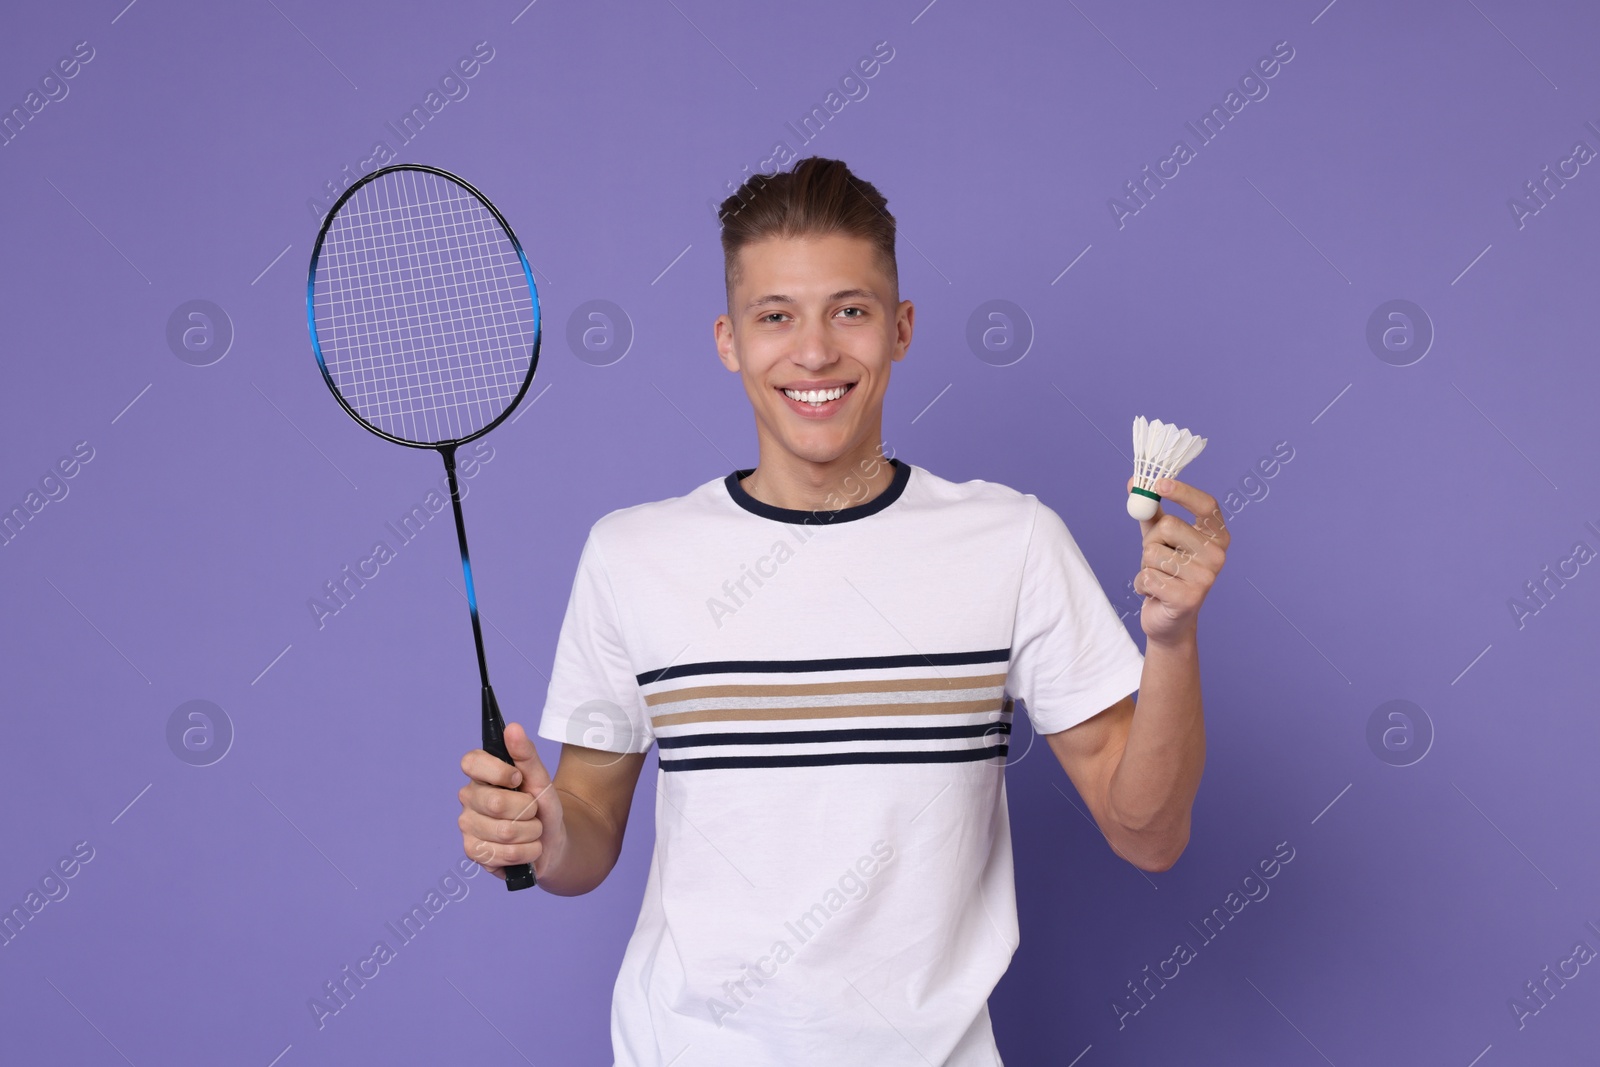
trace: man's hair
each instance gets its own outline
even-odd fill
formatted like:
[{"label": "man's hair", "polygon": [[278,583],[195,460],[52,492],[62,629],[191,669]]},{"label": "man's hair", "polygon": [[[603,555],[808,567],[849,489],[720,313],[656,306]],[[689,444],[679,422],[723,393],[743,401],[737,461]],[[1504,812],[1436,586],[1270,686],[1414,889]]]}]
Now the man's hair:
[{"label": "man's hair", "polygon": [[875,247],[882,267],[896,289],[886,299],[898,293],[898,276],[895,252],[895,219],[887,210],[887,199],[870,183],[854,175],[843,161],[813,156],[798,160],[789,171],[768,175],[755,173],[732,195],[722,202],[718,211],[725,262],[725,282],[731,304],[733,287],[739,280],[738,253],[745,245],[770,238],[843,234],[866,239]]}]

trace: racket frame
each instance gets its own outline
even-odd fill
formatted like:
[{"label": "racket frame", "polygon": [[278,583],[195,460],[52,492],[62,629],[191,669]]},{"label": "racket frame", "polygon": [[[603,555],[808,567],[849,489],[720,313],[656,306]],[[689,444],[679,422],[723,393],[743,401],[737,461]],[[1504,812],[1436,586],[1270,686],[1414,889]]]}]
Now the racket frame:
[{"label": "racket frame", "polygon": [[[357,180],[343,192],[323,219],[312,252],[307,281],[307,313],[314,353],[325,382],[336,399],[349,416],[371,432],[391,442],[414,448],[441,450],[447,445],[458,446],[481,437],[503,421],[520,403],[535,376],[542,335],[542,322],[536,282],[521,243],[503,215],[483,193],[462,178],[440,168],[419,164],[393,164],[378,169]],[[399,437],[375,426],[358,414],[338,389],[326,364],[317,331],[314,298],[316,272],[327,233],[338,211],[360,188],[384,175],[400,171],[413,171],[432,174],[458,185],[470,193],[491,212],[515,248],[532,295],[533,331],[529,369],[517,394],[501,413],[483,427],[467,435],[446,442],[418,442]]]}]

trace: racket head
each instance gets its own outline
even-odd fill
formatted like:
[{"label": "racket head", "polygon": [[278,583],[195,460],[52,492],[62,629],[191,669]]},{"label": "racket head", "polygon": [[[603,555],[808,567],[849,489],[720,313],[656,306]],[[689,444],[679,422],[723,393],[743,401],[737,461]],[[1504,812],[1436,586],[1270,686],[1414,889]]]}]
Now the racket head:
[{"label": "racket head", "polygon": [[379,437],[411,447],[447,449],[483,435],[506,418],[524,396],[537,368],[541,331],[537,286],[522,246],[502,215],[482,193],[458,176],[428,165],[398,164],[375,170],[347,188],[325,218],[312,251],[307,287],[307,314],[314,352],[326,383],[348,415]]}]

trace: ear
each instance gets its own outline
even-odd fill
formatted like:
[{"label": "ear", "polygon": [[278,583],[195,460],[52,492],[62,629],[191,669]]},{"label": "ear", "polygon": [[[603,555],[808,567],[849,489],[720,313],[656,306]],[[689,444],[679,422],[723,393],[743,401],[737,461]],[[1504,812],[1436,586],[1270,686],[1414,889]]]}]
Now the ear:
[{"label": "ear", "polygon": [[731,372],[739,372],[740,367],[735,345],[732,320],[729,315],[723,314],[718,316],[713,325],[714,338],[719,358],[723,365]]},{"label": "ear", "polygon": [[901,301],[897,310],[896,323],[896,349],[892,361],[900,361],[907,354],[913,333],[915,308],[913,302],[908,299]]}]

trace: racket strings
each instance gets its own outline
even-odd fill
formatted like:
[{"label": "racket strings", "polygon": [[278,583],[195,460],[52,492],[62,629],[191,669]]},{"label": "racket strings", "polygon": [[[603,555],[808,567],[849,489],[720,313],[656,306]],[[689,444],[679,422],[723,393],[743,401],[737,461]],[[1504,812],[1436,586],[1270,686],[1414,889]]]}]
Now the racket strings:
[{"label": "racket strings", "polygon": [[360,418],[386,433],[421,444],[463,439],[497,419],[519,395],[529,371],[538,320],[521,255],[494,214],[475,195],[436,174],[407,170],[385,175],[360,188],[329,225],[318,262],[312,295],[319,345],[332,383]]},{"label": "racket strings", "polygon": [[[473,369],[462,357],[462,341],[481,353],[493,328],[518,323],[517,315],[504,313],[516,290],[506,284],[505,264],[485,255],[485,238],[499,237],[498,226],[466,226],[465,211],[477,204],[457,197],[434,204],[432,216],[382,205],[353,216],[347,255],[335,255],[334,263],[363,272],[364,292],[344,291],[347,324],[362,328],[374,312],[387,318],[391,328],[369,337],[340,371],[344,383],[376,418],[437,413],[441,417],[429,436],[460,435],[471,422],[485,422],[498,411],[459,412],[456,408],[508,399],[520,383],[519,369],[491,359]],[[410,359],[393,360],[395,343],[413,353]],[[408,419],[406,428],[415,429],[416,419]],[[455,242],[454,264],[448,242]]]},{"label": "racket strings", "polygon": [[[468,221],[463,214],[477,202],[458,197],[437,203],[432,216],[415,214],[409,205],[398,211],[385,205],[356,214],[350,232],[351,253],[334,260],[366,270],[366,301],[354,306],[357,313],[378,310],[395,321],[400,341],[446,341],[418,363],[429,372],[420,384],[437,388],[445,373],[463,369],[453,341],[468,340],[483,345],[487,328],[517,321],[504,313],[515,289],[509,285],[504,266],[483,254],[489,241],[500,236],[498,225],[483,211],[487,226],[452,225]],[[443,403],[409,404],[411,411],[447,410],[451,405],[478,399],[469,388],[457,388],[443,397]],[[488,362],[481,368],[501,373],[458,376],[461,385],[505,384],[505,364]],[[366,371],[382,365],[388,353],[380,351],[352,362]],[[426,328],[442,324],[444,313],[456,312],[456,329],[448,333]],[[458,250],[466,252],[451,271],[447,242],[456,242]],[[369,264],[368,257],[387,248],[398,252]],[[469,308],[451,307],[451,297],[465,297]],[[394,396],[385,397],[393,407]]]}]

